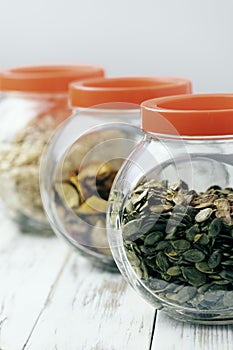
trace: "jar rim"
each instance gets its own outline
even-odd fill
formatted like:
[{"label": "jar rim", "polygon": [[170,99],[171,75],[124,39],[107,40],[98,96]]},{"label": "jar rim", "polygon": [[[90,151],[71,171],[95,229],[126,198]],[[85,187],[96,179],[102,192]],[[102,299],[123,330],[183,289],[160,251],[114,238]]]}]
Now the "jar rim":
[{"label": "jar rim", "polygon": [[187,136],[208,136],[231,135],[233,134],[233,94],[225,94],[190,94],[152,99],[146,101],[141,104],[142,129],[149,132],[159,133],[159,134]]},{"label": "jar rim", "polygon": [[191,81],[185,78],[164,76],[131,76],[126,77],[113,77],[89,79],[84,81],[74,82],[70,84],[69,90],[70,102],[73,107],[89,107],[100,104],[112,102],[121,102],[132,103],[140,105],[144,101],[152,98],[177,94],[191,93],[192,89],[192,85]]},{"label": "jar rim", "polygon": [[71,81],[80,80],[97,77],[104,76],[104,69],[100,66],[88,64],[51,64],[47,65],[34,65],[24,66],[2,70],[0,72],[0,91],[17,91],[28,92],[51,93],[68,92],[68,86]]}]

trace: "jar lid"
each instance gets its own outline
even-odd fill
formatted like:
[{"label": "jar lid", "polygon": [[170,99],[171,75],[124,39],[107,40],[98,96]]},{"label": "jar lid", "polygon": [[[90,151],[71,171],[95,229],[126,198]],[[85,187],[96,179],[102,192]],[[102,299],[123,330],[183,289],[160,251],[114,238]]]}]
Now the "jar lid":
[{"label": "jar lid", "polygon": [[153,132],[161,134],[173,135],[176,134],[188,136],[208,136],[229,135],[233,134],[233,94],[190,94],[186,95],[173,96],[153,99],[144,102],[141,106],[142,129],[149,132]]},{"label": "jar lid", "polygon": [[56,65],[28,66],[9,69],[0,71],[0,91],[5,91],[37,92],[49,93],[58,92],[67,92],[69,83],[72,81],[104,76],[104,69],[95,65],[78,64],[76,65]]},{"label": "jar lid", "polygon": [[119,77],[115,78],[106,78],[90,79],[83,81],[70,83],[70,102],[73,107],[90,107],[105,103],[120,102],[130,103],[139,105],[144,101],[151,98],[179,94],[191,93],[192,88],[191,81],[187,79],[174,77]]}]

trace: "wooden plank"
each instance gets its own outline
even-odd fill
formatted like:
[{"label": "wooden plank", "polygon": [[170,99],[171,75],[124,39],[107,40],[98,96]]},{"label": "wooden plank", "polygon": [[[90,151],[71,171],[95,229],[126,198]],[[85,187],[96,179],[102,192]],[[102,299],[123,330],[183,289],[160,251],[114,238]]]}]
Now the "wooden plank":
[{"label": "wooden plank", "polygon": [[3,218],[3,214],[0,213],[0,350],[17,350],[22,349],[29,336],[49,294],[51,289],[67,258],[68,250],[66,246],[55,237],[41,237],[30,235],[21,234],[14,223],[9,220]]},{"label": "wooden plank", "polygon": [[88,260],[73,254],[52,294],[50,299],[43,312],[25,349],[26,350],[49,350],[53,349],[60,350],[137,350],[149,350],[154,317],[154,309],[144,302],[123,280],[120,274],[110,273],[94,267]]},{"label": "wooden plank", "polygon": [[233,346],[233,325],[217,326],[211,325],[211,326],[186,323],[174,320],[162,312],[158,312],[152,346],[151,350],[232,350]]}]

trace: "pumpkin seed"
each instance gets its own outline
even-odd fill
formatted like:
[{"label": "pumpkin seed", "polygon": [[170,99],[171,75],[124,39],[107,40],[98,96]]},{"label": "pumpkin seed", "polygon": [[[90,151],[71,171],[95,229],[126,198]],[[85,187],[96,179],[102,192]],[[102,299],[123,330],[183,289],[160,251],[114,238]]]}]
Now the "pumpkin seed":
[{"label": "pumpkin seed", "polygon": [[208,260],[208,266],[211,268],[215,268],[219,265],[221,261],[222,255],[220,250],[215,250],[210,256]]},{"label": "pumpkin seed", "polygon": [[195,262],[200,262],[204,260],[205,258],[205,254],[201,251],[197,249],[192,249],[185,251],[183,254],[183,258],[187,261],[197,263]]},{"label": "pumpkin seed", "polygon": [[227,281],[232,281],[233,283],[233,271],[228,269],[229,270],[223,270],[219,273],[219,277],[220,276],[224,279],[229,280]]},{"label": "pumpkin seed", "polygon": [[193,242],[196,235],[197,234],[200,232],[199,226],[196,224],[192,226],[186,231],[186,239],[189,241]]},{"label": "pumpkin seed", "polygon": [[199,286],[203,285],[206,281],[206,275],[203,273],[192,267],[183,267],[181,268],[184,279],[190,284],[194,286]]},{"label": "pumpkin seed", "polygon": [[169,266],[169,262],[166,256],[163,252],[159,252],[156,257],[156,264],[158,267],[162,272],[166,272],[168,270]]},{"label": "pumpkin seed", "polygon": [[174,266],[170,267],[167,271],[167,274],[171,276],[179,276],[181,274],[181,270],[179,266]]},{"label": "pumpkin seed", "polygon": [[211,215],[213,211],[212,208],[206,208],[202,210],[198,212],[198,213],[195,217],[196,222],[198,222],[199,223],[204,221],[208,219]]},{"label": "pumpkin seed", "polygon": [[210,224],[208,229],[208,233],[209,237],[215,238],[221,231],[222,225],[222,220],[218,218],[215,218]]},{"label": "pumpkin seed", "polygon": [[171,243],[175,250],[179,252],[183,252],[189,249],[190,247],[190,242],[186,241],[188,240],[181,239],[180,240],[172,241]]},{"label": "pumpkin seed", "polygon": [[195,265],[196,269],[204,273],[210,274],[208,273],[213,273],[213,269],[209,267],[208,263],[206,261],[203,261],[195,263]]},{"label": "pumpkin seed", "polygon": [[159,231],[154,231],[156,232],[152,232],[145,238],[144,243],[146,246],[149,245],[154,245],[155,243],[163,238],[163,233]]},{"label": "pumpkin seed", "polygon": [[67,183],[63,182],[65,183],[57,184],[56,183],[55,190],[59,196],[66,204],[69,208],[74,208],[79,206],[80,202],[80,198],[79,194],[75,188],[71,184]]},{"label": "pumpkin seed", "polygon": [[134,269],[141,269],[140,275],[149,289],[163,298],[179,305],[201,309],[220,308],[230,304],[230,299],[224,294],[233,290],[233,189],[222,189],[218,186],[212,186],[204,192],[199,193],[188,189],[187,185],[180,181],[170,186],[168,181],[160,182],[152,180],[147,183],[144,179],[131,193],[122,212],[122,228],[124,244],[126,251],[133,251],[128,259]]}]

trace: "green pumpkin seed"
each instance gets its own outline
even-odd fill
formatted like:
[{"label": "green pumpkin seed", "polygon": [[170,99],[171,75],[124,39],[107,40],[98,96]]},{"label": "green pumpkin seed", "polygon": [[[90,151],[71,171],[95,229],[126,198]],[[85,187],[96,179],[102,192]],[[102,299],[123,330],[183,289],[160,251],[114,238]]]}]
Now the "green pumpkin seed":
[{"label": "green pumpkin seed", "polygon": [[213,273],[213,269],[211,269],[206,261],[201,261],[203,262],[199,262],[195,263],[195,265],[196,269],[204,273],[210,274],[208,273]]},{"label": "green pumpkin seed", "polygon": [[184,279],[190,284],[194,286],[199,286],[203,285],[206,281],[206,275],[203,273],[192,267],[183,267],[181,268]]},{"label": "green pumpkin seed", "polygon": [[233,266],[233,260],[229,259],[224,261],[223,262],[222,260],[221,265],[226,266]]},{"label": "green pumpkin seed", "polygon": [[186,239],[191,242],[193,242],[196,235],[197,234],[201,233],[200,232],[200,230],[197,224],[195,224],[186,231]]},{"label": "green pumpkin seed", "polygon": [[141,261],[133,251],[127,251],[127,257],[132,266],[139,267],[141,262]]},{"label": "green pumpkin seed", "polygon": [[179,262],[180,260],[180,255],[170,247],[168,247],[164,252],[167,257],[168,257],[169,261],[173,263],[175,262]]},{"label": "green pumpkin seed", "polygon": [[188,240],[181,239],[180,240],[172,241],[171,243],[174,249],[179,252],[183,252],[189,249],[190,247],[190,242],[186,241]]},{"label": "green pumpkin seed", "polygon": [[220,285],[221,286],[226,285],[232,282],[229,281],[224,279],[220,279],[215,281],[214,282],[215,285]]},{"label": "green pumpkin seed", "polygon": [[222,226],[222,220],[218,218],[215,218],[210,224],[208,229],[208,233],[209,237],[214,238],[221,232]]},{"label": "green pumpkin seed", "polygon": [[166,272],[167,271],[169,267],[169,263],[168,259],[164,253],[162,252],[158,252],[157,256],[156,257],[156,264],[158,267],[162,272]]},{"label": "green pumpkin seed", "polygon": [[170,267],[167,271],[167,274],[171,276],[179,276],[181,274],[181,270],[179,266],[174,266]]},{"label": "green pumpkin seed", "polygon": [[187,261],[196,263],[194,262],[200,262],[204,260],[205,258],[205,254],[201,251],[197,249],[190,249],[183,253],[183,258]]},{"label": "green pumpkin seed", "polygon": [[233,283],[233,270],[229,270],[230,269],[226,270],[222,270],[219,274],[222,278],[228,280],[228,281],[232,281]]},{"label": "green pumpkin seed", "polygon": [[154,231],[156,232],[152,232],[147,236],[146,237],[144,241],[144,243],[146,246],[149,245],[153,245],[158,241],[160,241],[163,237],[163,233],[159,231]]},{"label": "green pumpkin seed", "polygon": [[157,243],[155,247],[156,252],[157,251],[161,250],[165,250],[166,248],[170,247],[170,242],[168,241],[161,241]]},{"label": "green pumpkin seed", "polygon": [[196,234],[194,238],[194,243],[197,243],[201,245],[207,245],[209,242],[209,238],[207,234],[203,233],[204,234]]},{"label": "green pumpkin seed", "polygon": [[220,263],[222,258],[222,254],[221,254],[220,250],[215,250],[210,256],[208,260],[208,266],[212,269],[216,268]]},{"label": "green pumpkin seed", "polygon": [[171,276],[167,274],[161,274],[161,276],[165,281],[169,281],[171,278]]},{"label": "green pumpkin seed", "polygon": [[209,278],[216,280],[221,280],[221,276],[219,275],[211,274],[210,273]]}]

